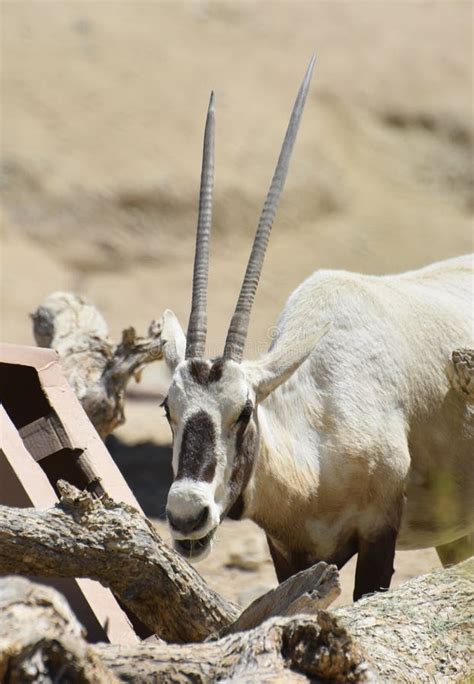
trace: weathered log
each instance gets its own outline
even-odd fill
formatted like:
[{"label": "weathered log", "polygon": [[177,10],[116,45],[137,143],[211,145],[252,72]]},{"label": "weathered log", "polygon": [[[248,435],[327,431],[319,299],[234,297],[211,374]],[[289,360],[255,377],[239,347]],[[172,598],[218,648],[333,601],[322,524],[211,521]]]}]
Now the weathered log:
[{"label": "weathered log", "polygon": [[291,616],[299,614],[315,615],[321,610],[326,608],[339,596],[341,591],[338,572],[336,566],[321,562],[308,569],[297,573],[275,588],[257,599],[246,609],[234,623],[221,631],[221,636],[251,629],[271,617],[280,616]]},{"label": "weathered log", "polygon": [[356,682],[373,681],[370,671],[364,660],[363,654],[344,629],[341,629],[334,618],[322,611],[315,617],[303,616],[288,618],[272,618],[253,630],[230,635],[216,641],[180,646],[141,644],[132,648],[107,645],[97,645],[96,651],[104,663],[120,681],[136,684],[183,684],[191,681],[197,684],[207,684],[218,681],[245,683],[293,683],[330,681],[335,682]]},{"label": "weathered log", "polygon": [[7,684],[26,684],[30,682],[40,682],[46,684],[57,682],[103,684],[117,682],[116,678],[106,668],[91,646],[85,642],[83,629],[75,617],[63,596],[50,587],[33,583],[23,578],[9,577],[0,579],[0,682]]},{"label": "weathered log", "polygon": [[65,375],[98,433],[104,438],[125,421],[124,410],[124,398],[126,386],[132,377],[138,378],[145,365],[162,358],[161,322],[154,321],[150,324],[147,338],[138,337],[133,327],[123,330],[121,342],[116,346],[111,342],[107,325],[103,317],[91,302],[71,293],[57,292],[48,296],[32,315],[34,336],[38,346],[53,348],[58,352]]},{"label": "weathered log", "polygon": [[453,389],[463,393],[470,399],[474,399],[474,349],[465,348],[453,351],[447,369],[447,374]]},{"label": "weathered log", "polygon": [[347,629],[356,643],[364,649],[368,661],[382,682],[442,682],[467,681],[474,673],[474,557],[465,562],[412,579],[393,591],[364,597],[355,604],[336,609],[334,614],[339,624]]},{"label": "weathered log", "polygon": [[235,621],[240,612],[237,607],[209,588],[196,571],[181,557],[164,543],[151,523],[132,507],[114,502],[106,494],[100,499],[93,499],[89,493],[80,491],[67,483],[59,481],[58,488],[62,495],[60,503],[48,510],[25,509],[0,506],[0,574],[16,573],[49,577],[86,577],[97,580],[111,589],[134,614],[155,633],[167,641],[186,642],[200,641]]}]

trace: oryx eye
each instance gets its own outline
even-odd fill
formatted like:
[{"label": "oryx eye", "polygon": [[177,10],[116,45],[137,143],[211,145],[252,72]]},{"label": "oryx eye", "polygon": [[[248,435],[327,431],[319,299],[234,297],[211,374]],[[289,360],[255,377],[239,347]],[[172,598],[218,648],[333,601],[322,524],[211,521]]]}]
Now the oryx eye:
[{"label": "oryx eye", "polygon": [[165,415],[168,421],[170,422],[170,413],[167,399],[166,397],[162,403],[161,402],[161,407],[164,409]]},{"label": "oryx eye", "polygon": [[246,403],[237,420],[237,423],[247,423],[252,415],[253,409],[253,405],[249,398]]}]

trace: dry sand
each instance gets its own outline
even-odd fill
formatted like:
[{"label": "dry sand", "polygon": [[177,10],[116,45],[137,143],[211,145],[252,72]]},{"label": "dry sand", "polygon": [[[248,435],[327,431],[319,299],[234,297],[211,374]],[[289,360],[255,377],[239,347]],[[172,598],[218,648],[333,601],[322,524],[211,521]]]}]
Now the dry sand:
[{"label": "dry sand", "polygon": [[[256,301],[247,352],[250,357],[268,345],[271,326],[290,291],[317,267],[343,268],[378,273],[407,269],[472,250],[472,149],[473,145],[472,76],[472,4],[467,2],[204,2],[23,1],[2,3],[1,175],[2,221],[1,338],[11,342],[32,343],[28,315],[52,289],[71,289],[90,296],[106,316],[114,336],[131,323],[141,331],[168,306],[187,321],[203,121],[211,87],[217,95],[217,184],[211,271],[209,352],[219,353],[241,278],[251,239],[300,78],[313,50],[319,54],[315,77]],[[224,568],[234,545],[261,545],[261,535],[251,523],[225,524],[215,554],[201,566],[212,584],[233,598],[275,581],[270,562],[262,560],[256,573]],[[127,424],[117,432],[126,446],[149,440],[147,459],[160,458],[153,444],[170,441],[156,402],[129,402]],[[433,551],[397,554],[397,582],[438,563]],[[144,388],[157,391],[160,371],[157,365],[144,375]],[[350,568],[345,572],[344,597],[350,596]]]}]

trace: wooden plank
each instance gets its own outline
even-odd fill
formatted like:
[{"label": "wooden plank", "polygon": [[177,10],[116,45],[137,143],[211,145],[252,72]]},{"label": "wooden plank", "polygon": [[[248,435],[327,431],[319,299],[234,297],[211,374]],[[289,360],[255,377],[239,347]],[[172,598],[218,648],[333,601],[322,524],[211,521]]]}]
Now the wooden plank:
[{"label": "wooden plank", "polygon": [[67,434],[57,416],[53,411],[49,415],[41,417],[18,430],[19,434],[27,449],[36,461],[39,461],[46,457],[59,451],[64,448],[70,448],[71,444]]},{"label": "wooden plank", "polygon": [[[109,496],[115,500],[125,502],[141,512],[141,508],[103,442],[90,422],[74,392],[64,377],[57,352],[48,349],[2,343],[0,347],[0,363],[13,364],[30,367],[36,370],[41,387],[47,400],[48,405],[58,416],[71,448],[80,450],[82,454],[79,459],[82,471],[88,475],[89,479],[100,483]],[[43,408],[42,415],[47,415],[50,411]]]},{"label": "wooden plank", "polygon": [[[47,397],[37,404],[41,413],[48,413],[17,427],[4,407],[0,405],[0,503],[12,506],[44,508],[54,505],[58,501],[53,488],[40,464],[45,464],[49,458],[59,454],[68,463],[67,454],[62,454],[62,450],[69,450],[78,462],[82,459],[81,469],[88,475],[89,481],[96,483],[101,479],[97,469],[104,475],[108,482],[108,494],[112,490],[123,501],[139,509],[139,506],[107,450],[99,438],[62,374],[56,353],[49,350],[19,347],[14,345],[0,345],[0,362],[11,364],[9,378],[14,377],[14,366],[35,368],[41,387],[41,394]],[[52,581],[40,578],[43,583],[51,584],[65,594],[79,618],[88,630],[89,639],[93,641],[106,640],[118,644],[135,644],[140,641],[126,614],[120,607],[112,592],[97,582],[89,579],[61,579]],[[76,419],[79,424],[71,428],[70,423]],[[17,401],[11,405],[17,408],[22,405]],[[34,416],[34,408],[25,415]],[[9,391],[8,387],[3,389],[2,394]],[[35,456],[27,449],[28,444]]]}]

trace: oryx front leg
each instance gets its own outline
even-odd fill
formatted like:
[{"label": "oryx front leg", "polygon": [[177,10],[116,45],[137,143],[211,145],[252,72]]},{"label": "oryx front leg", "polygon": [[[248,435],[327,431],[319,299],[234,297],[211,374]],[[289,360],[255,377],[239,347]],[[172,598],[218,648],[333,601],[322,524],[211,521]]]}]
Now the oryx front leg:
[{"label": "oryx front leg", "polygon": [[389,588],[394,569],[395,548],[398,531],[392,528],[386,528],[371,540],[359,539],[354,592],[353,597],[355,602],[364,595],[378,591],[383,591]]}]

